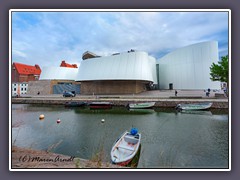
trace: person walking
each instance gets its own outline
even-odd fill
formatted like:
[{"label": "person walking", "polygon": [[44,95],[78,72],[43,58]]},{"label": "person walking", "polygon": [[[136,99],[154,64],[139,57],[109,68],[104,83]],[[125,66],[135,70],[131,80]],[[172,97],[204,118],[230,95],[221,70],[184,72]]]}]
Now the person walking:
[{"label": "person walking", "polygon": [[210,91],[210,87],[209,89],[208,87],[206,95],[209,97],[210,93],[211,89]]},{"label": "person walking", "polygon": [[227,97],[227,87],[225,87],[223,88],[224,94],[224,96]]},{"label": "person walking", "polygon": [[208,98],[210,93],[208,91],[207,90],[206,95]]},{"label": "person walking", "polygon": [[178,93],[176,89],[175,91],[175,96],[177,96],[177,92]]}]

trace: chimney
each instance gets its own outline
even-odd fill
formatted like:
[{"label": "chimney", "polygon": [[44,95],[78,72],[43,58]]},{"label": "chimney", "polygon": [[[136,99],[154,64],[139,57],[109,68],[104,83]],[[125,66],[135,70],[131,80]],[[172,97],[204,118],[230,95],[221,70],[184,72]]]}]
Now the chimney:
[{"label": "chimney", "polygon": [[36,64],[35,65],[36,69],[40,69],[41,70],[40,66]]},{"label": "chimney", "polygon": [[63,59],[60,65],[60,67],[65,67],[66,65],[65,59],[64,61]]},{"label": "chimney", "polygon": [[77,64],[73,64],[71,65],[75,68],[78,68]]}]

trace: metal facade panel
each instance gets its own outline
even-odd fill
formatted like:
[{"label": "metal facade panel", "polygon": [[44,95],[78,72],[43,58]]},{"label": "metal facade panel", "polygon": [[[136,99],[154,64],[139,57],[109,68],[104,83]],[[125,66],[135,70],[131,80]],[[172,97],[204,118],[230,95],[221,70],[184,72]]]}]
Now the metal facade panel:
[{"label": "metal facade panel", "polygon": [[220,89],[220,82],[214,82],[210,80],[210,67],[213,62],[217,63],[219,59],[218,54],[218,45],[216,41],[208,41],[210,42],[205,42],[192,45],[178,49],[174,51],[159,59],[157,62],[159,65],[159,73],[160,89],[169,89],[169,84],[173,82],[173,89],[205,89],[209,88],[214,89]]},{"label": "metal facade panel", "polygon": [[42,70],[42,72],[40,76],[40,80],[51,80],[55,79],[56,80],[75,80],[78,73],[78,68],[74,68],[60,67],[44,67]]},{"label": "metal facade panel", "polygon": [[[82,61],[80,66],[78,75],[76,81],[85,81],[106,80],[141,80],[155,82],[156,78],[153,75],[152,69],[156,66],[156,62],[155,58],[150,58],[146,52],[131,52],[129,53],[122,53],[118,55],[108,56],[104,57],[94,58]],[[153,63],[155,65],[153,68]],[[155,70],[156,73],[156,67]]]}]

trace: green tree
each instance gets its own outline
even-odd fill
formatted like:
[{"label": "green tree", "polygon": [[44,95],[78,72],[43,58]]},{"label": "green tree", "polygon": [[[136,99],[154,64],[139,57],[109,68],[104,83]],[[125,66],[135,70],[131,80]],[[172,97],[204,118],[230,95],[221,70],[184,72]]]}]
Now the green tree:
[{"label": "green tree", "polygon": [[228,67],[229,67],[228,59],[228,55],[221,57],[221,61],[218,62],[218,64],[213,63],[210,68],[210,75],[211,77],[209,78],[213,81],[215,81],[226,82],[228,85],[229,75],[229,71]]}]

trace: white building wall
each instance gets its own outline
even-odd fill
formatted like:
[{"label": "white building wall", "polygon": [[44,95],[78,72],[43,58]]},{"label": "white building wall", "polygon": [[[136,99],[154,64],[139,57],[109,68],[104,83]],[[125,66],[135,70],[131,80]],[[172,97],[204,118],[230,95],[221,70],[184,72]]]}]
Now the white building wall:
[{"label": "white building wall", "polygon": [[17,91],[18,85],[17,83],[12,83],[12,95],[17,95]]},{"label": "white building wall", "polygon": [[20,95],[27,94],[28,88],[28,83],[23,83],[25,82],[21,83],[19,83],[15,82],[17,83],[12,83],[12,95]]},{"label": "white building wall", "polygon": [[172,83],[173,85],[173,89],[205,89],[209,88],[214,89],[220,89],[220,82],[214,82],[210,80],[210,67],[213,62],[217,63],[219,58],[218,55],[218,45],[216,41],[211,41],[209,42],[205,42],[192,45],[182,48],[172,52],[161,58],[157,62],[159,65],[159,79],[160,89],[169,89],[169,84]]},{"label": "white building wall", "polygon": [[78,68],[59,67],[43,67],[40,77],[40,80],[75,80],[77,76],[78,72]]},{"label": "white building wall", "polygon": [[149,81],[157,83],[156,74],[156,59],[152,57],[148,56],[147,52],[131,52],[129,53],[122,53],[118,55],[114,55],[110,56],[95,58],[83,60],[79,68],[79,72],[76,81],[84,81],[107,80],[138,80]]}]

